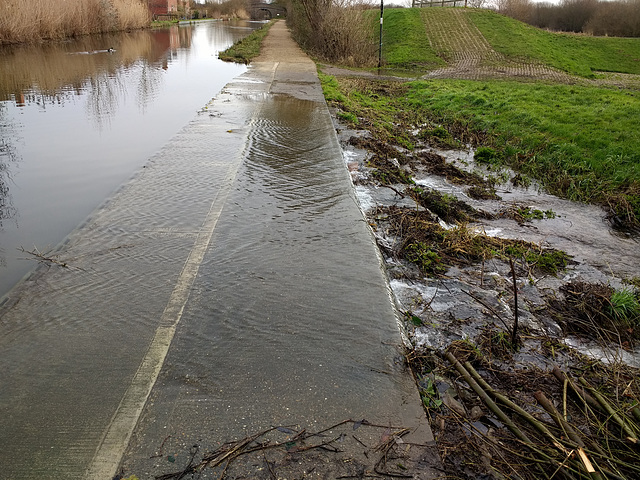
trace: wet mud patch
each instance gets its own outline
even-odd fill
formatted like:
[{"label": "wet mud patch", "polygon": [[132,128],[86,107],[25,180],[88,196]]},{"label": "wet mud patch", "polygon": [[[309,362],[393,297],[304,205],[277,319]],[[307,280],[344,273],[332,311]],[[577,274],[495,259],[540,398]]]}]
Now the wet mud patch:
[{"label": "wet mud patch", "polygon": [[[473,230],[464,225],[445,227],[439,220],[450,221],[470,220],[470,216],[479,214],[467,205],[460,207],[453,200],[445,207],[421,200],[421,205],[430,209],[424,210],[396,207],[377,207],[370,217],[372,226],[379,235],[379,245],[388,254],[411,263],[417,267],[422,275],[441,273],[453,266],[464,267],[472,267],[495,258],[505,260],[514,259],[521,264],[521,269],[526,275],[534,271],[554,274],[566,267],[570,259],[564,252],[520,240],[494,237]],[[441,200],[442,196],[433,190],[428,197]],[[396,239],[396,247],[391,249],[388,245]]]},{"label": "wet mud patch", "polygon": [[[456,478],[618,478],[631,479],[640,476],[637,438],[640,433],[640,369],[640,353],[631,338],[640,326],[640,316],[626,313],[625,322],[612,306],[614,302],[629,306],[640,297],[633,278],[638,278],[638,244],[609,234],[604,211],[547,196],[527,177],[474,159],[475,149],[443,150],[428,136],[416,134],[414,150],[382,146],[365,132],[339,129],[358,197],[384,259],[389,280],[408,337],[408,355],[446,472]],[[411,182],[372,172],[387,167],[377,159],[381,154]],[[591,392],[601,392],[602,398],[590,404]],[[619,307],[619,312],[630,312],[636,307]],[[626,301],[615,300],[625,291]]]}]

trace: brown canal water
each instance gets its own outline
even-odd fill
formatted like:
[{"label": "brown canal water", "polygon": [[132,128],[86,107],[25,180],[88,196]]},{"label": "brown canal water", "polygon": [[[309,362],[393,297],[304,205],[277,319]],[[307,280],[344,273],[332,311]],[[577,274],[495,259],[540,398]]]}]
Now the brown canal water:
[{"label": "brown canal water", "polygon": [[95,208],[139,168],[191,119],[227,82],[244,71],[246,67],[219,61],[217,53],[262,24],[258,22],[216,22],[212,21],[137,32],[89,36],[74,40],[35,46],[19,46],[0,48],[0,298],[36,265],[19,248],[44,252],[53,248]]}]

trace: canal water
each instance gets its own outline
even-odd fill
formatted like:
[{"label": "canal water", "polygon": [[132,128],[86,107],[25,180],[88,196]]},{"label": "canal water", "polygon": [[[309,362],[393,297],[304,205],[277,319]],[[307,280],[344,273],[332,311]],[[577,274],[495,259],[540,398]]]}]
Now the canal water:
[{"label": "canal water", "polygon": [[52,249],[95,208],[139,168],[191,119],[227,82],[244,71],[247,67],[219,61],[217,53],[262,24],[258,22],[215,22],[211,21],[160,29],[84,37],[74,40],[35,46],[19,46],[0,48],[0,297],[5,294],[26,274],[34,268],[36,262],[20,250],[47,252]]}]

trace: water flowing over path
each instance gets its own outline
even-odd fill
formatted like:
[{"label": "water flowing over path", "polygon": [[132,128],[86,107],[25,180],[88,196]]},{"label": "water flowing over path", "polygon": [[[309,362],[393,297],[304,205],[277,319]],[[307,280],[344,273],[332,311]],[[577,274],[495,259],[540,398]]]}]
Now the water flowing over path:
[{"label": "water flowing over path", "polygon": [[[395,313],[374,243],[356,203],[313,63],[293,44],[283,22],[277,22],[267,38],[264,55],[231,84],[103,207],[70,236],[58,252],[69,268],[39,268],[2,307],[0,347],[0,408],[3,413],[0,453],[5,478],[110,478],[118,470],[146,479],[182,468],[193,444],[204,449],[278,425],[295,425],[317,431],[347,419],[411,428],[406,444],[428,445],[432,440],[411,376],[404,370]],[[422,446],[409,460],[425,463],[413,478],[432,478],[428,467],[429,449]],[[313,465],[318,478],[336,471],[332,465]],[[245,478],[269,478],[263,467]]]}]

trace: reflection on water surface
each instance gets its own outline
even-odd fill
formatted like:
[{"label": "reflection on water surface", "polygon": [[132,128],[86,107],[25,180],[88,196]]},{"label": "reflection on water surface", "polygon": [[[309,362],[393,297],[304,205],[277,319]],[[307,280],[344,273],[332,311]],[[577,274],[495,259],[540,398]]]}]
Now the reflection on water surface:
[{"label": "reflection on water surface", "polygon": [[231,79],[244,71],[245,67],[221,62],[216,54],[261,24],[253,22],[203,22],[173,28],[89,36],[67,41],[35,46],[12,46],[0,50],[0,295],[4,294],[34,265],[24,259],[18,248],[46,250],[54,247],[76,226],[181,128]]}]

